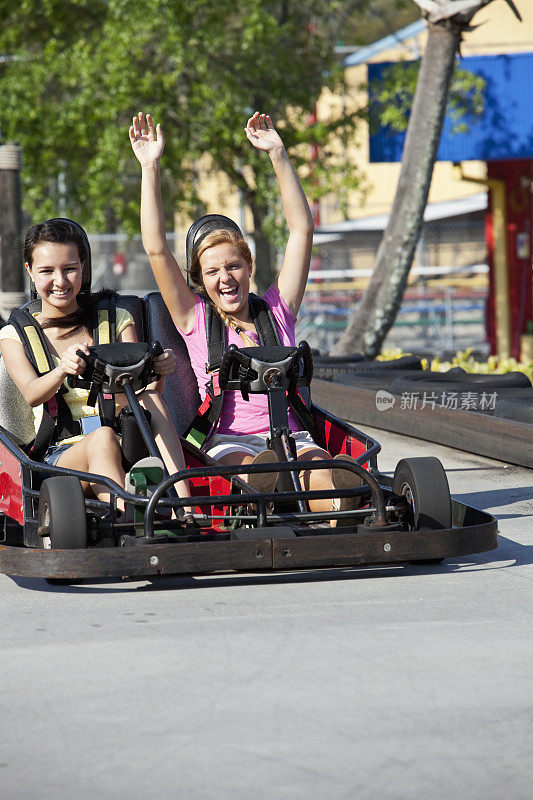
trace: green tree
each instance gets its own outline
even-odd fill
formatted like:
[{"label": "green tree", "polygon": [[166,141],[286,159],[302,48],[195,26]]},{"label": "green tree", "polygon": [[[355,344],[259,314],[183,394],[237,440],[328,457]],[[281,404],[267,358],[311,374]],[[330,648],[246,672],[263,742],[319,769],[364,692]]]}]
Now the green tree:
[{"label": "green tree", "polygon": [[[342,186],[357,187],[358,173],[339,164],[328,148],[331,139],[352,129],[358,114],[342,112],[312,125],[311,112],[324,87],[337,92],[343,79],[333,48],[347,19],[368,6],[368,0],[283,0],[265,3],[261,0],[146,0],[142,5],[121,0],[44,0],[38,5],[28,0],[4,0],[5,17],[0,39],[0,52],[15,59],[0,64],[1,122],[4,139],[18,140],[24,149],[23,188],[25,209],[34,219],[61,213],[73,216],[92,230],[138,230],[139,175],[128,145],[127,131],[133,112],[149,111],[164,124],[167,137],[163,178],[167,210],[201,211],[196,191],[200,158],[207,153],[211,169],[225,173],[253,212],[259,276],[270,282],[274,261],[271,235],[276,211],[270,170],[246,142],[242,129],[252,110],[263,109],[273,116],[302,175],[307,193],[313,200]],[[310,145],[317,147],[316,169],[309,168]]]}]

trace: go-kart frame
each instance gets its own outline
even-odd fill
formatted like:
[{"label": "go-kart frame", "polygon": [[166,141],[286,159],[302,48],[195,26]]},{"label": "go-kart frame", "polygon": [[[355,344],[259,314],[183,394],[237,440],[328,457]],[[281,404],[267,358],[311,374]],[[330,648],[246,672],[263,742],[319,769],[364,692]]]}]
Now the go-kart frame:
[{"label": "go-kart frame", "polygon": [[[335,462],[364,477],[365,483],[357,489],[256,493],[239,476],[256,471],[295,472],[294,463],[229,467],[219,465],[190,443],[182,439],[188,469],[162,480],[149,497],[135,495],[103,477],[33,461],[14,441],[8,432],[0,428],[0,540],[0,572],[65,581],[87,578],[140,577],[233,570],[250,571],[317,568],[405,562],[436,563],[450,557],[461,557],[497,548],[497,520],[488,514],[451,498],[451,525],[441,527],[431,504],[439,506],[440,474],[434,458],[401,460],[394,477],[380,473],[377,464],[380,443],[351,425],[311,403],[318,443],[332,454],[347,453],[357,462]],[[70,520],[83,515],[87,523],[87,546],[64,549],[43,546],[43,530],[39,531],[39,505],[42,501],[42,481],[51,480],[70,483],[56,494],[59,504],[68,492]],[[163,509],[183,507],[185,499],[164,496],[166,489],[185,476],[189,479],[197,513],[194,529],[178,520],[169,520]],[[360,495],[359,509],[319,514],[303,510],[308,499],[355,496]],[[84,497],[77,511],[70,488],[81,480],[96,481],[111,488],[110,504]],[[117,513],[116,497],[137,509],[138,522],[122,522]],[[331,461],[299,462],[298,469],[329,469]],[[330,527],[330,519],[337,518],[339,527]]]}]

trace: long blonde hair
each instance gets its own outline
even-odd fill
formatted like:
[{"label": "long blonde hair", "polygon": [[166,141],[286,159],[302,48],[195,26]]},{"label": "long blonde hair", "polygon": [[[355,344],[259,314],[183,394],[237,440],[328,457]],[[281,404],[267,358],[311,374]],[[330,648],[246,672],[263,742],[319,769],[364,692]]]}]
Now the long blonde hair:
[{"label": "long blonde hair", "polygon": [[201,255],[210,248],[220,244],[231,244],[238,250],[239,254],[252,269],[253,267],[253,258],[247,243],[235,230],[217,229],[206,235],[194,253],[189,273],[194,291],[205,298],[214,308],[226,326],[236,331],[246,346],[257,346],[257,344],[240,325],[239,321],[212,302],[208,296],[203,282],[200,261]]}]

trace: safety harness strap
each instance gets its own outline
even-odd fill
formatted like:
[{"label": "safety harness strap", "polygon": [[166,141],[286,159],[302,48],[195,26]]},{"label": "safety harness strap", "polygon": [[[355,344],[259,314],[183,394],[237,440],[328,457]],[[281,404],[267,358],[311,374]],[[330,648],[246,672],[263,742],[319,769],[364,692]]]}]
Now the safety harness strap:
[{"label": "safety harness strap", "polygon": [[[55,368],[54,363],[43,331],[33,315],[40,310],[40,300],[35,300],[24,307],[12,310],[8,321],[16,330],[23,345],[26,355],[40,377]],[[67,391],[66,387],[62,385],[56,394],[43,404],[43,411],[40,425],[31,449],[32,457],[36,460],[41,460],[54,436],[58,419],[67,420],[72,420],[72,416],[63,396]]]},{"label": "safety harness strap", "polygon": [[[81,424],[74,420],[64,397],[68,389],[62,383],[55,395],[43,404],[43,413],[40,425],[31,449],[31,455],[34,460],[41,460],[52,442],[61,440],[81,433]],[[33,314],[40,312],[42,302],[38,299],[12,311],[8,321],[16,330],[29,360],[39,376],[43,375],[54,369],[55,365],[42,329]],[[112,294],[109,298],[105,298],[98,304],[93,317],[93,339],[107,342],[116,340],[116,295]],[[103,397],[100,406],[100,416],[103,424],[113,425],[114,415],[114,400]]]},{"label": "safety harness strap", "polygon": [[96,305],[93,320],[93,344],[95,345],[111,343],[116,341],[116,294],[114,293],[104,298]]},{"label": "safety harness strap", "polygon": [[[201,449],[215,429],[221,414],[224,397],[224,393],[220,388],[218,381],[218,372],[222,358],[227,347],[227,330],[221,318],[209,301],[205,303],[206,325],[206,332],[208,351],[208,363],[205,369],[211,373],[211,378],[206,388],[206,397],[199,409],[185,437],[189,441]],[[281,341],[270,306],[265,301],[254,294],[249,294],[249,301],[250,314],[262,346],[281,346]]]},{"label": "safety harness strap", "polygon": [[281,346],[281,341],[271,308],[263,299],[254,294],[249,295],[250,312],[258,334],[261,346]]},{"label": "safety harness strap", "polygon": [[54,368],[54,364],[42,329],[33,315],[40,311],[40,300],[29,303],[25,307],[13,309],[7,323],[14,326],[23,345],[26,355],[40,376]]},{"label": "safety harness strap", "polygon": [[[112,343],[116,341],[116,294],[114,293],[109,297],[104,299],[98,303],[95,310],[96,318],[93,322],[93,344],[96,345]],[[113,396],[97,390],[97,384],[93,383],[90,392],[88,402],[88,406],[94,406],[97,398],[101,423],[103,426],[114,427],[115,411],[115,402]]]},{"label": "safety harness strap", "polygon": [[206,334],[208,351],[208,362],[205,370],[211,374],[211,378],[206,387],[206,396],[197,413],[186,435],[188,441],[201,448],[215,428],[222,410],[224,394],[220,389],[218,381],[218,371],[222,357],[227,346],[227,330],[220,317],[210,302],[205,303]]}]

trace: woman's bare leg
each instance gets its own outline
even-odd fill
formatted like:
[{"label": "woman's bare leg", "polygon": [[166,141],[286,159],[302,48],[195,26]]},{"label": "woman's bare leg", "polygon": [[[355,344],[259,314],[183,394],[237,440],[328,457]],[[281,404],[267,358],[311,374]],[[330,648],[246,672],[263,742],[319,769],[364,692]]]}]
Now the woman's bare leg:
[{"label": "woman's bare leg", "polygon": [[[171,474],[187,469],[180,440],[173,424],[166,404],[159,393],[150,390],[142,393],[140,399],[141,405],[151,413],[151,425],[157,445],[160,451],[167,470]],[[176,484],[176,489],[180,497],[191,497],[188,481],[184,480]]]},{"label": "woman's bare leg", "polygon": [[[254,460],[254,456],[241,450],[237,450],[229,453],[216,460],[222,464],[230,466],[248,465]],[[244,480],[247,476],[242,476]]]},{"label": "woman's bare leg", "polygon": [[[301,471],[299,475],[302,487],[306,492],[307,490],[334,489],[330,470],[316,470],[314,471]],[[245,465],[250,464],[255,457],[240,450],[236,450],[225,455],[218,460],[221,464],[228,465]],[[331,455],[318,447],[302,449],[298,454],[298,460],[301,461],[331,459]],[[312,511],[322,511],[326,512],[331,510],[332,504],[331,500],[326,499],[311,501],[309,505]],[[245,480],[249,476],[243,475],[241,479]]]},{"label": "woman's bare leg", "polygon": [[[222,464],[227,465],[236,466],[253,464],[258,466],[263,465],[271,466],[279,462],[273,451],[266,449],[253,456],[241,450],[230,452],[218,459]],[[255,491],[263,493],[269,493],[274,491],[279,477],[279,472],[275,470],[268,472],[258,471],[237,476],[250,485]]]},{"label": "woman's bare leg", "polygon": [[[319,470],[303,470],[298,474],[303,491],[332,490],[334,488],[331,470],[327,469]],[[297,461],[333,460],[331,455],[326,451],[318,447],[309,447],[299,451]],[[224,465],[239,465],[248,464],[253,461],[253,456],[238,450],[227,454],[218,460]],[[329,499],[309,500],[309,507],[311,511],[325,513],[332,511],[333,500]],[[332,527],[336,526],[337,520],[331,522]],[[247,476],[241,476],[245,481]]]},{"label": "woman's bare leg", "polygon": [[[216,460],[220,463],[227,466],[238,466],[251,464],[254,459],[254,456],[241,450],[237,450],[229,453]],[[247,474],[237,476],[245,482],[249,484],[249,475]]]},{"label": "woman's bare leg", "polygon": [[[319,470],[305,470],[300,472],[300,480],[302,487],[305,491],[316,490],[324,490],[333,489],[332,477],[330,469],[321,469]],[[298,453],[298,461],[331,460],[332,458],[330,454],[318,447],[301,449]],[[308,501],[311,512],[327,512],[332,510],[332,499],[322,499],[318,500]]]},{"label": "woman's bare leg", "polygon": [[[116,482],[119,486],[124,487],[125,481],[125,475],[122,465],[122,454],[118,438],[114,431],[108,426],[102,426],[68,448],[58,460],[57,465],[63,467],[105,476]],[[85,494],[90,488],[99,500],[110,502],[110,491],[105,485],[82,481]],[[116,505],[123,511],[123,501],[119,498]]]},{"label": "woman's bare leg", "polygon": [[[343,481],[335,486],[331,469],[303,471],[299,475],[304,488],[314,490],[340,488],[351,488],[362,484],[362,479],[350,472],[350,476],[346,475],[347,481],[345,486]],[[329,500],[325,499],[309,502],[312,511],[326,512],[340,509],[345,510],[357,508],[359,504],[359,500]],[[330,454],[319,448],[313,449],[309,448],[301,451],[298,455],[298,460],[311,460],[326,459],[334,461],[332,468],[339,465],[339,461],[335,461]],[[331,527],[336,527],[347,523],[342,520],[330,520]],[[350,456],[346,456],[347,461],[350,462]]]}]

